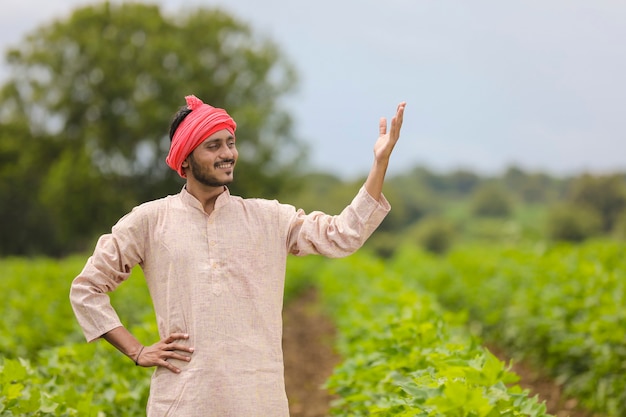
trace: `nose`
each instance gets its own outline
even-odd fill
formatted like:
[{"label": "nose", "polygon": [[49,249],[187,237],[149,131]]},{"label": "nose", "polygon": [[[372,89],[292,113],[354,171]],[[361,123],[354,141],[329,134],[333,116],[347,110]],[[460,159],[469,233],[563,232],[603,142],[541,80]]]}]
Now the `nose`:
[{"label": "nose", "polygon": [[236,151],[234,147],[230,147],[226,145],[222,147],[220,155],[220,158],[225,159],[234,159],[236,154]]}]

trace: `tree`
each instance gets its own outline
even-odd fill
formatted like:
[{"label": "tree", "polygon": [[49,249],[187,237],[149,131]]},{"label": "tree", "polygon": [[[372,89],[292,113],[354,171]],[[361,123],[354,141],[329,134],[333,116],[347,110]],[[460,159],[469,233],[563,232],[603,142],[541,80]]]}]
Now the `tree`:
[{"label": "tree", "polygon": [[37,194],[38,211],[50,217],[55,233],[40,246],[53,247],[53,238],[65,245],[88,238],[110,227],[110,222],[138,203],[178,191],[183,183],[163,162],[169,148],[168,129],[172,116],[184,102],[184,95],[195,94],[209,104],[227,109],[238,123],[239,175],[230,190],[240,195],[272,197],[289,184],[290,174],[305,155],[303,144],[293,137],[291,116],[281,108],[280,99],[294,88],[296,81],[295,71],[273,42],[256,34],[245,24],[217,9],[199,8],[175,17],[164,16],[157,5],[105,2],[76,9],[69,18],[40,27],[6,55],[12,75],[1,92],[0,128],[5,132],[8,126],[21,126],[17,147],[12,152],[34,154],[25,158],[38,163],[20,167],[20,174],[32,169],[31,186],[18,192]]},{"label": "tree", "polygon": [[599,234],[601,230],[602,220],[597,211],[585,206],[565,202],[553,205],[548,213],[547,224],[547,235],[551,240],[560,241],[580,242]]},{"label": "tree", "polygon": [[448,220],[439,216],[430,216],[418,221],[409,234],[414,235],[416,242],[426,250],[432,253],[439,254],[444,254],[449,250],[453,242],[455,233],[453,224]]},{"label": "tree", "polygon": [[620,213],[626,210],[626,180],[621,176],[617,174],[612,175],[594,176],[586,174],[577,178],[572,182],[568,198],[571,203],[593,210],[597,213],[601,220],[602,230],[605,232],[610,232],[616,223]]},{"label": "tree", "polygon": [[472,211],[474,215],[481,217],[507,217],[511,215],[513,209],[511,199],[507,192],[495,183],[485,183],[476,189],[472,196]]},{"label": "tree", "polygon": [[481,178],[475,173],[465,169],[458,169],[451,173],[448,180],[450,184],[452,189],[457,193],[462,196],[467,196],[480,184]]},{"label": "tree", "polygon": [[[21,254],[33,252],[40,241],[44,240],[52,233],[48,213],[39,209],[38,195],[31,190],[37,189],[44,171],[40,168],[45,165],[46,161],[41,159],[43,155],[54,155],[54,150],[47,149],[45,140],[41,140],[41,144],[22,139],[29,135],[28,125],[22,123],[3,124],[0,133],[0,217],[2,221],[2,230],[0,234],[0,254]],[[40,148],[42,152],[36,152],[35,148]]]}]

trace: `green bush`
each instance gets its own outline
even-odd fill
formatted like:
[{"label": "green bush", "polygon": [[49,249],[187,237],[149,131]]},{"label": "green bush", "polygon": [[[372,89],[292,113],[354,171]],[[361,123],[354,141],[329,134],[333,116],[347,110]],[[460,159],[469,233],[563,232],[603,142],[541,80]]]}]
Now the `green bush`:
[{"label": "green bush", "polygon": [[579,242],[597,235],[601,232],[602,224],[602,220],[596,211],[585,206],[576,205],[571,203],[562,203],[551,208],[548,214],[547,225],[547,234],[550,240],[561,241]]},{"label": "green bush", "polygon": [[408,270],[401,274],[391,273],[384,263],[361,252],[346,259],[325,261],[318,273],[323,302],[336,321],[339,331],[337,346],[345,360],[334,372],[326,386],[339,397],[331,411],[333,415],[368,416],[425,416],[492,417],[505,415],[546,416],[544,405],[514,384],[518,377],[509,371],[506,365],[480,346],[479,340],[469,335],[465,327],[466,317],[463,313],[452,314],[441,309],[433,297],[418,290]]},{"label": "green bush", "polygon": [[586,174],[574,179],[568,191],[567,201],[577,205],[582,206],[594,211],[600,219],[602,232],[608,232],[614,227],[617,216],[626,208],[626,179],[621,175],[617,174],[598,176],[594,176]]},{"label": "green bush", "polygon": [[496,184],[491,184],[487,183],[475,190],[472,196],[472,211],[475,216],[484,217],[508,217],[511,215],[513,208],[511,198],[506,191]]},{"label": "green bush", "polygon": [[563,384],[566,392],[578,398],[583,405],[595,411],[614,417],[626,415],[626,350],[624,343],[626,339],[626,284],[623,279],[626,274],[626,245],[609,241],[591,241],[578,245],[535,246],[522,249],[497,246],[456,247],[445,259],[426,257],[408,246],[399,251],[389,267],[395,270],[406,271],[414,264],[413,279],[429,291],[438,294],[438,298],[446,308],[469,312],[471,327],[491,341],[499,344],[516,358],[524,358],[535,364]]},{"label": "green bush", "polygon": [[427,217],[416,224],[414,232],[416,241],[419,245],[429,252],[437,254],[442,254],[448,251],[453,243],[454,235],[454,227],[448,220],[438,217]]},{"label": "green bush", "polygon": [[626,241],[626,210],[622,211],[617,217],[615,225],[611,233],[619,240]]},{"label": "green bush", "polygon": [[0,295],[0,305],[4,306],[3,318],[0,322],[0,356],[5,355],[34,359],[39,350],[60,345],[67,341],[78,342],[82,337],[69,303],[69,290],[71,281],[81,270],[86,258],[74,257],[61,261],[42,258],[10,258],[0,260],[0,276],[2,277]]},{"label": "green bush", "polygon": [[71,344],[41,351],[35,360],[13,359],[0,357],[0,416],[105,416],[120,415],[120,410],[124,410],[123,416],[144,416],[149,390],[150,370],[136,366],[129,360],[121,355],[106,343],[85,344]]}]

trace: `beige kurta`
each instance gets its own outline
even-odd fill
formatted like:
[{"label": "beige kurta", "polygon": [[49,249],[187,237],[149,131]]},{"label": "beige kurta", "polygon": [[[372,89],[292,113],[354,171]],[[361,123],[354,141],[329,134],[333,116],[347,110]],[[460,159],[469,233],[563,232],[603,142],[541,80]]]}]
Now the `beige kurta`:
[{"label": "beige kurta", "polygon": [[149,416],[281,417],[289,414],[284,384],[282,346],[282,306],[287,253],[298,255],[319,254],[331,257],[345,256],[357,250],[378,226],[390,209],[387,200],[376,201],[362,188],[349,206],[338,217],[316,212],[308,214],[289,205],[263,199],[244,199],[230,195],[227,189],[218,198],[213,212],[208,216],[198,201],[183,188],[181,193],[138,206],[117,223],[110,234],[102,236],[82,272],[72,283],[70,298],[77,318],[89,342],[122,325],[111,304],[107,294],[127,278],[134,265],[139,264],[143,269],[155,308],[160,339],[176,332],[188,333],[190,337],[186,343],[195,348],[191,362],[174,361],[181,373],[175,374],[164,368],[157,368],[153,375],[147,411]]}]

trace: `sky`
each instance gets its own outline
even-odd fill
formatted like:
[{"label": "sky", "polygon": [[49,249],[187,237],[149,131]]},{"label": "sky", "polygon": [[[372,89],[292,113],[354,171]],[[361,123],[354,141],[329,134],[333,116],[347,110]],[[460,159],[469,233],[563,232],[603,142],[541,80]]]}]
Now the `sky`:
[{"label": "sky", "polygon": [[[300,80],[298,90],[284,101],[295,120],[295,134],[308,144],[312,166],[347,178],[366,174],[371,165],[380,116],[391,119],[399,102],[407,101],[403,130],[391,160],[389,173],[400,173],[418,165],[442,172],[465,168],[484,174],[497,174],[513,165],[529,171],[541,171],[556,175],[572,175],[582,172],[607,173],[626,169],[626,2],[615,0],[376,0],[320,0],[303,2],[286,0],[155,0],[170,14],[199,6],[220,7],[250,25],[260,35],[272,38],[296,67]],[[21,0],[4,6],[0,19],[0,50],[16,44],[37,27],[68,16],[74,8],[93,2],[84,0]],[[6,74],[6,64],[2,60],[0,74]]]}]

